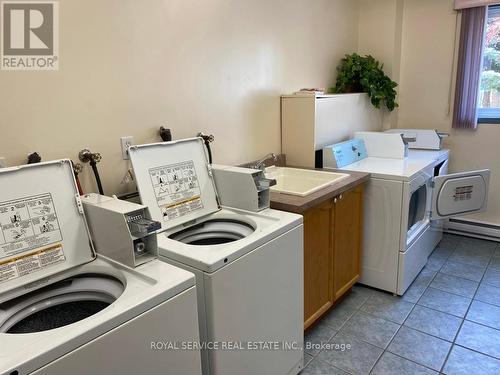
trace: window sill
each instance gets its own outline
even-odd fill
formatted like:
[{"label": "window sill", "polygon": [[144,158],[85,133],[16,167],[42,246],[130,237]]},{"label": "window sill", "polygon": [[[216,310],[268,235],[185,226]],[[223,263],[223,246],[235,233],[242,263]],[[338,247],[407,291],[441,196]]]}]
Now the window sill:
[{"label": "window sill", "polygon": [[481,117],[483,118],[478,118],[478,124],[500,124],[500,118],[491,118]]}]

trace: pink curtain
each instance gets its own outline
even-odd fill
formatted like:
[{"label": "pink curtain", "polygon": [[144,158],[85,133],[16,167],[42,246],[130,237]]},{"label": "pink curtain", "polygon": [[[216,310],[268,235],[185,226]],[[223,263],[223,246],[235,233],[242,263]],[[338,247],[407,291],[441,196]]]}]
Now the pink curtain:
[{"label": "pink curtain", "polygon": [[487,13],[487,6],[469,8],[461,10],[462,15],[459,48],[456,85],[452,128],[477,129],[477,112],[479,88],[481,73],[483,44],[485,24]]}]

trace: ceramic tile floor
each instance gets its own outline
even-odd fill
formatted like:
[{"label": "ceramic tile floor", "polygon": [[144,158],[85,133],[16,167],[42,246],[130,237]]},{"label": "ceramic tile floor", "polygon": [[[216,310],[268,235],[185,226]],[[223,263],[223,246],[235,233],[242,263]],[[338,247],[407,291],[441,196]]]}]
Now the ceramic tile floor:
[{"label": "ceramic tile floor", "polygon": [[359,285],[355,286],[349,296],[306,333],[304,359],[305,368],[301,375],[358,374],[396,375],[407,374],[500,374],[500,243],[446,234],[429,258],[428,263],[404,295],[400,297]]}]

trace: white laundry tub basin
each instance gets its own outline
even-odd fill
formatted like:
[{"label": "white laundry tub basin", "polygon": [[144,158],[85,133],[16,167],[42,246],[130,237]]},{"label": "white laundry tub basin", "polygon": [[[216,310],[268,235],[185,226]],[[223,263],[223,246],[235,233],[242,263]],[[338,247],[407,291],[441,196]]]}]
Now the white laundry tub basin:
[{"label": "white laundry tub basin", "polygon": [[336,183],[350,176],[345,173],[328,172],[295,168],[281,167],[272,166],[265,169],[266,178],[275,179],[277,184],[271,187],[271,191],[300,196],[306,196],[319,190]]}]

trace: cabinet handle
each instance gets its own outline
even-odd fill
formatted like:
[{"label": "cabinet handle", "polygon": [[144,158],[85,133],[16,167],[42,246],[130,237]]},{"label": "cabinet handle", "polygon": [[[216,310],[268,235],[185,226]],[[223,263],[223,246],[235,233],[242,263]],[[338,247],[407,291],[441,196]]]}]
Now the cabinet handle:
[{"label": "cabinet handle", "polygon": [[339,196],[339,200],[342,200],[343,198],[343,194],[340,194]]},{"label": "cabinet handle", "polygon": [[337,202],[337,198],[336,196],[333,200],[333,203],[336,204]]}]

